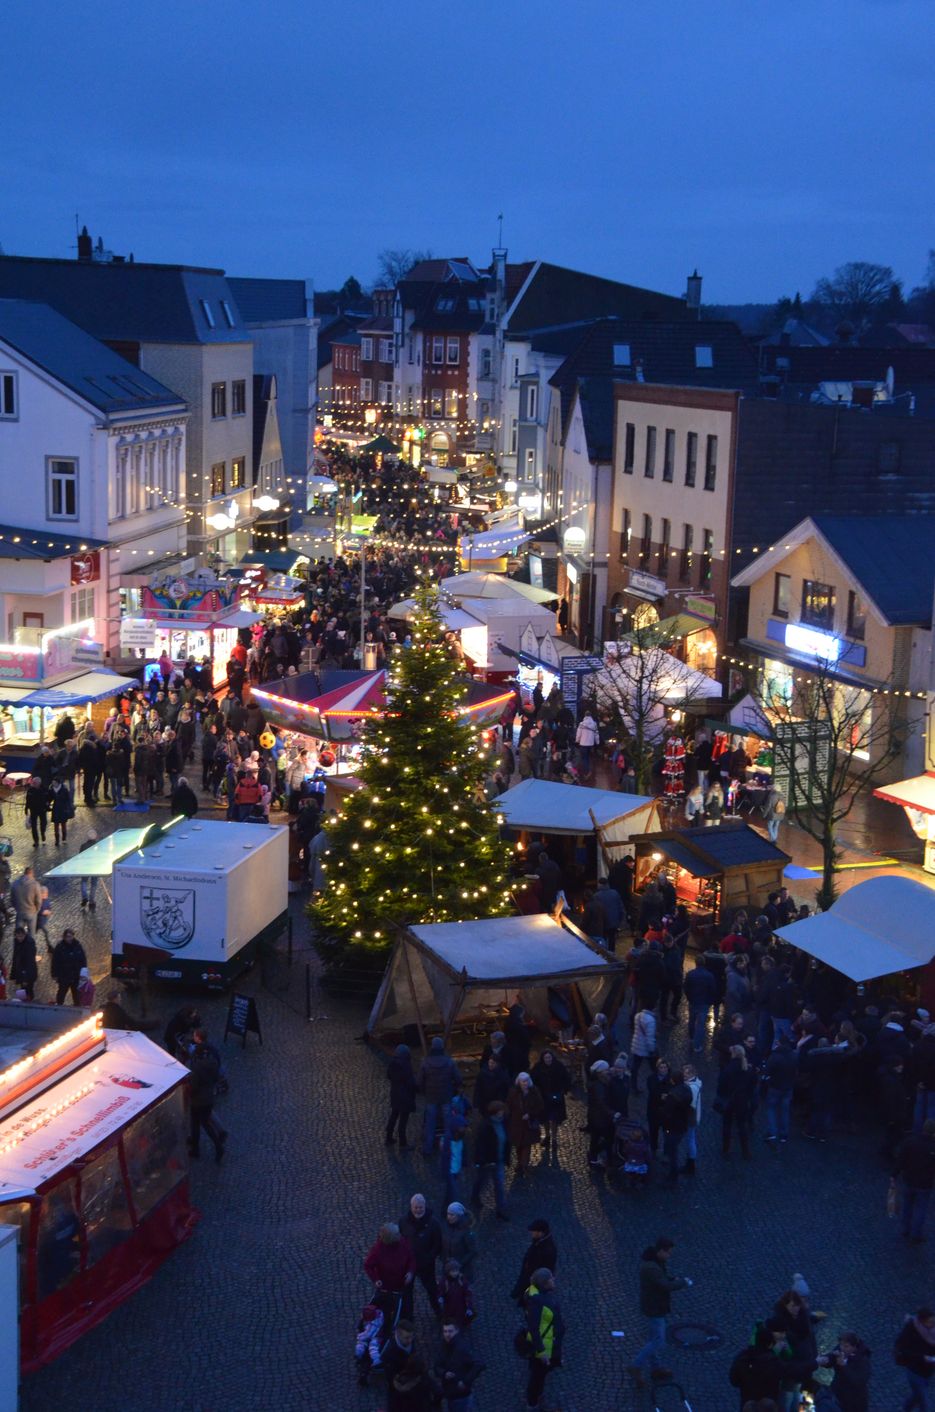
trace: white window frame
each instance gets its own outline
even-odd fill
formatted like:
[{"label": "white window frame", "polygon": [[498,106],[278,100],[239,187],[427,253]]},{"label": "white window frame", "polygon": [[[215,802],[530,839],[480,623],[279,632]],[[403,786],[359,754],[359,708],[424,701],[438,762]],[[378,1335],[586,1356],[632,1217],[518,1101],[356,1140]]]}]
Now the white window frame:
[{"label": "white window frame", "polygon": [[[231,383],[231,417],[245,416],[247,407],[246,379],[234,379]],[[241,410],[237,410],[236,404],[235,389],[239,387],[243,389],[243,404]]]},{"label": "white window frame", "polygon": [[433,365],[443,365],[445,356],[445,337],[440,335],[434,335],[432,341],[432,361]]},{"label": "white window frame", "polygon": [[513,356],[512,385],[517,385],[520,377],[520,360],[519,356]]},{"label": "white window frame", "polygon": [[534,447],[528,447],[525,452],[524,469],[524,480],[528,482],[535,482],[536,472],[536,452]]},{"label": "white window frame", "polygon": [[518,418],[512,417],[510,425],[510,431],[509,450],[508,454],[514,455],[517,453],[518,441]]},{"label": "white window frame", "polygon": [[439,388],[435,388],[431,390],[430,399],[430,416],[433,418],[441,418],[444,413],[444,390]]},{"label": "white window frame", "polygon": [[[15,370],[1,370],[0,375],[0,420],[17,420],[19,416],[18,381],[18,376]],[[8,400],[12,403],[12,409],[6,411]]]},{"label": "white window frame", "polygon": [[380,338],[380,361],[385,362],[394,362],[394,354],[393,339]]},{"label": "white window frame", "polygon": [[527,388],[527,419],[534,422],[537,420],[538,408],[538,384],[534,383],[530,383]]},{"label": "white window frame", "polygon": [[[79,489],[79,461],[78,457],[56,456],[47,456],[46,461],[46,473],[47,519],[51,521],[78,521],[80,512]],[[56,513],[54,509],[55,489],[59,482],[72,484],[74,495],[74,513]],[[69,472],[57,471],[52,468],[66,466],[70,468]],[[64,504],[65,492],[63,487],[62,498]]]},{"label": "white window frame", "polygon": [[[220,382],[213,382],[211,385],[211,420],[217,420],[227,419],[227,385],[225,380]],[[215,411],[215,393],[220,390],[223,409],[220,413]]]},{"label": "white window frame", "polygon": [[380,404],[392,405],[393,399],[393,384],[389,381],[380,381],[378,385],[378,400]]},{"label": "white window frame", "polygon": [[492,374],[492,349],[488,348],[483,348],[480,353],[480,376],[483,378],[489,378]]},{"label": "white window frame", "polygon": [[95,617],[95,587],[91,585],[73,589],[70,595],[71,623],[79,623]]},{"label": "white window frame", "polygon": [[457,366],[460,362],[460,340],[456,337],[449,336],[446,341],[446,360],[448,365]]},{"label": "white window frame", "polygon": [[361,378],[361,399],[365,402],[369,402],[373,400],[373,383],[371,378]]},{"label": "white window frame", "polygon": [[446,388],[444,392],[444,415],[446,419],[453,420],[457,420],[458,416],[458,394],[457,389],[451,388]]},{"label": "white window frame", "polygon": [[361,343],[361,358],[366,361],[372,361],[373,357],[373,341],[372,337],[366,336],[362,336]]}]

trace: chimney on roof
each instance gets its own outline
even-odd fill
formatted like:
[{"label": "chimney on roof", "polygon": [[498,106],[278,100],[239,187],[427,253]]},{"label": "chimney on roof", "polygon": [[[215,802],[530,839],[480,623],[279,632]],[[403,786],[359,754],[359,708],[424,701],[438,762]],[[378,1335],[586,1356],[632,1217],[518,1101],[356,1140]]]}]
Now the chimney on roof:
[{"label": "chimney on roof", "polygon": [[687,307],[695,312],[696,317],[700,317],[702,278],[696,267],[692,274],[687,277],[685,299]]},{"label": "chimney on roof", "polygon": [[82,227],[78,236],[77,245],[77,258],[79,261],[90,262],[92,258],[92,241],[86,225]]}]

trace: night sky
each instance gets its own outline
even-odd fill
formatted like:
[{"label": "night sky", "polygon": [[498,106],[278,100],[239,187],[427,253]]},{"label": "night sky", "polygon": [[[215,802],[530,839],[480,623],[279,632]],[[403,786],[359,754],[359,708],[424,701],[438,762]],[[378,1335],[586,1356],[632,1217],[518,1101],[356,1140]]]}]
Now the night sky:
[{"label": "night sky", "polygon": [[704,273],[706,302],[765,300],[810,289],[817,278],[852,258],[891,264],[908,288],[919,282],[935,235],[932,54],[935,23],[932,0],[785,0],[771,7],[752,0],[536,0],[454,6],[418,0],[277,0],[269,6],[212,0],[100,0],[87,4],[31,0],[4,29],[1,62],[4,118],[0,157],[0,244],[6,254],[73,254],[76,214],[114,250],[144,259],[218,265],[237,275],[309,276],[323,289],[354,273],[365,285],[375,279],[380,248],[413,246],[486,260],[501,210],[511,259],[541,258],[676,293],[695,264]]}]

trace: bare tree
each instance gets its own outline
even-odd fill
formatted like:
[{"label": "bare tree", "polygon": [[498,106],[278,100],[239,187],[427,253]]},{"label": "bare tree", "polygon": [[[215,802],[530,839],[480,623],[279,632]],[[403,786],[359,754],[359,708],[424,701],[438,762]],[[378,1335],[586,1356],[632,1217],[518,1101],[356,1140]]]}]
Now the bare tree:
[{"label": "bare tree", "polygon": [[692,702],[717,693],[713,681],[710,694],[704,684],[704,678],[673,655],[670,649],[680,640],[664,622],[636,627],[618,644],[616,653],[609,652],[603,670],[585,680],[583,695],[601,721],[629,749],[635,772],[637,793],[650,793],[653,761],[656,750],[662,743],[667,723],[666,710],[681,709]]},{"label": "bare tree", "polygon": [[822,883],[816,900],[825,911],[837,897],[835,874],[840,859],[836,832],[861,795],[869,794],[880,783],[902,749],[901,721],[895,692],[870,694],[862,688],[836,681],[830,659],[817,658],[808,676],[796,677],[791,695],[768,681],[756,697],[774,728],[774,783],[800,827],[822,847]]},{"label": "bare tree", "polygon": [[838,267],[831,278],[823,278],[818,281],[811,298],[837,317],[850,320],[858,331],[868,326],[882,307],[891,301],[897,303],[901,302],[901,287],[891,267],[855,260]]},{"label": "bare tree", "polygon": [[431,251],[412,249],[388,249],[381,250],[378,256],[378,272],[377,285],[382,288],[394,288],[416,264],[432,258]]}]

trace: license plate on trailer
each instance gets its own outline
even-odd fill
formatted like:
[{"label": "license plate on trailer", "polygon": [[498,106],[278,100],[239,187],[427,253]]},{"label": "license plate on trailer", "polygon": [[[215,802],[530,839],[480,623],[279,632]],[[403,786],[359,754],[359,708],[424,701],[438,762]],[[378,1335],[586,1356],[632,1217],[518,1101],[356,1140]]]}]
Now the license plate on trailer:
[{"label": "license plate on trailer", "polygon": [[182,972],[175,970],[157,970],[153,973],[156,978],[175,979],[182,979]]}]

